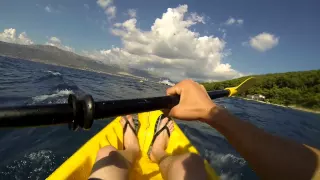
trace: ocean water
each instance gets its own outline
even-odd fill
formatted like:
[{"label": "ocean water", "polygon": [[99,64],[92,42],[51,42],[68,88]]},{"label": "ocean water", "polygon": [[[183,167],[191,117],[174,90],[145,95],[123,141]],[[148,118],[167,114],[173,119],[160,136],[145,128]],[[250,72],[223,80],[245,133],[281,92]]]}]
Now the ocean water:
[{"label": "ocean water", "polygon": [[[48,65],[17,59],[0,57],[0,107],[9,106],[42,104],[65,103],[69,94],[74,93],[78,95],[91,94],[95,100],[109,100],[161,96],[165,95],[165,90],[168,86],[154,82],[146,81],[142,83],[135,79],[115,76]],[[90,131],[69,131],[67,125],[14,129],[0,129],[0,179],[44,179],[69,157],[83,144],[112,120],[106,119],[99,121],[95,121]],[[248,121],[268,132],[319,148],[320,148],[320,115],[310,113],[234,98],[222,98],[215,101],[216,103],[224,106],[232,113],[243,120]],[[222,179],[259,179],[247,163],[233,148],[222,135],[204,123],[176,121],[187,136],[198,149],[203,157],[206,158]]]}]

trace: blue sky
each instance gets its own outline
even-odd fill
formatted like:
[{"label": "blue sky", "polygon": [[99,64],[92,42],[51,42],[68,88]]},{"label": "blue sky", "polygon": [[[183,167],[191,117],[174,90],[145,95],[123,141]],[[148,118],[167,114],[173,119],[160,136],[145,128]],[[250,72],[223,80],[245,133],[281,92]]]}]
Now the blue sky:
[{"label": "blue sky", "polygon": [[[67,46],[77,53],[86,55],[110,63],[117,63],[158,72],[181,78],[190,77],[196,79],[206,79],[211,80],[228,79],[248,74],[258,74],[315,69],[320,69],[319,51],[320,33],[320,1],[314,0],[299,1],[293,0],[284,0],[280,1],[272,0],[265,1],[261,0],[232,1],[228,0],[204,0],[200,1],[190,0],[179,0],[173,1],[165,0],[151,1],[133,0],[129,1],[117,0],[110,1],[106,7],[102,7],[97,1],[81,0],[59,0],[55,1],[33,0],[26,1],[20,0],[1,0],[0,5],[0,32],[13,27],[16,31],[16,36],[25,31],[28,38],[35,44],[48,44],[62,47]],[[197,16],[202,18],[203,22],[194,19],[194,25],[185,27],[192,32],[197,32],[195,43],[201,43],[196,38],[211,35],[219,38],[219,46],[214,45],[209,48],[216,48],[220,50],[199,50],[188,57],[184,56],[182,43],[189,43],[183,41],[183,36],[172,44],[165,34],[158,38],[158,42],[153,42],[154,37],[148,34],[157,18],[162,18],[163,13],[168,12],[168,8],[178,8],[180,5],[187,5],[187,12],[183,12],[186,20],[194,11]],[[160,41],[167,43],[169,47],[182,52],[178,55],[160,53],[154,49],[143,52],[137,51],[131,46],[140,41],[121,33],[116,35],[111,29],[116,29],[114,24],[120,24],[131,19],[135,19],[134,27],[142,34],[149,39],[147,44],[159,48]],[[198,54],[211,52],[219,58],[210,59],[209,55],[205,57]],[[104,12],[110,7],[116,7],[114,16]],[[135,9],[136,17],[128,16],[128,9]],[[131,32],[122,25],[117,29],[122,29],[126,34]],[[52,37],[59,39],[58,46],[56,42]],[[164,23],[167,29],[172,25]],[[108,0],[101,0],[102,3]],[[181,31],[178,28],[175,32]]]}]

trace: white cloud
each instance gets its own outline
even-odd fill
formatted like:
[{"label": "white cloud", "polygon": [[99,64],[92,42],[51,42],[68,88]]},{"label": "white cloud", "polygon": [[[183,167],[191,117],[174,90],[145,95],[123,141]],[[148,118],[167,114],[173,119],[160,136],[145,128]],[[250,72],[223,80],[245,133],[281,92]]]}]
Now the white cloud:
[{"label": "white cloud", "polygon": [[54,46],[64,50],[70,51],[74,52],[74,49],[73,48],[69,46],[63,45],[60,39],[56,37],[50,37],[48,41],[49,42],[44,43],[47,45]]},{"label": "white cloud", "polygon": [[[46,12],[51,13],[60,13],[60,10],[64,8],[63,6],[59,5],[58,4],[57,8],[54,8],[49,4],[45,6],[44,9]],[[41,7],[39,4],[38,7]]]},{"label": "white cloud", "polygon": [[137,13],[136,9],[128,9],[128,14],[131,18],[135,18]]},{"label": "white cloud", "polygon": [[181,5],[176,8],[168,8],[161,18],[157,18],[151,27],[151,31],[144,31],[136,27],[137,19],[132,18],[122,23],[116,23],[111,30],[112,34],[121,38],[123,44],[123,48],[113,48],[104,50],[82,53],[94,59],[98,59],[106,63],[112,63],[142,69],[149,70],[163,76],[168,76],[175,80],[180,80],[184,78],[192,78],[196,80],[217,80],[234,78],[243,75],[232,68],[230,64],[222,63],[223,58],[228,54],[225,50],[226,41],[212,35],[208,36],[200,36],[200,34],[191,30],[191,26],[200,23],[204,23],[204,19],[195,13],[188,14],[188,5]]},{"label": "white cloud", "polygon": [[114,17],[115,19],[116,13],[116,8],[113,4],[113,0],[97,0],[97,4],[103,9],[105,13],[108,17],[109,20],[113,19]]},{"label": "white cloud", "polygon": [[16,29],[10,28],[8,29],[4,29],[4,31],[2,32],[0,32],[0,41],[2,41],[12,43],[22,44],[29,45],[35,43],[27,36],[26,32],[24,32],[20,33],[17,37],[16,33]]},{"label": "white cloud", "polygon": [[245,22],[244,21],[243,19],[236,19],[232,17],[228,17],[230,18],[225,22],[225,25],[231,25],[236,24],[241,25]]},{"label": "white cloud", "polygon": [[222,38],[225,39],[227,34],[227,33],[226,29],[220,28],[218,28],[218,31],[222,33]]},{"label": "white cloud", "polygon": [[239,25],[243,24],[244,22],[244,20],[242,19],[238,19],[237,22]]},{"label": "white cloud", "polygon": [[104,9],[108,7],[108,6],[112,4],[113,1],[111,0],[97,0],[97,4],[102,8]]},{"label": "white cloud", "polygon": [[47,5],[45,8],[45,11],[50,12],[48,13],[52,12],[52,10],[50,6],[51,5]]},{"label": "white cloud", "polygon": [[196,22],[197,22],[205,24],[204,17],[197,14],[198,13],[192,12],[190,15],[189,20]]},{"label": "white cloud", "polygon": [[250,46],[255,49],[261,52],[263,52],[269,50],[278,45],[279,41],[279,37],[276,37],[275,35],[264,32],[263,32],[254,37],[251,37],[249,41]]},{"label": "white cloud", "polygon": [[18,41],[22,43],[23,44],[29,44],[27,45],[32,44],[33,44],[33,41],[29,38],[27,36],[26,32],[21,32],[23,33],[20,33],[18,37]]},{"label": "white cloud", "polygon": [[116,12],[116,7],[115,6],[112,6],[108,7],[105,11],[105,12],[108,16],[108,19],[112,19],[115,18]]},{"label": "white cloud", "polygon": [[122,23],[116,23],[112,25],[114,25],[114,26],[119,28],[120,27],[122,26]]},{"label": "white cloud", "polygon": [[226,25],[230,25],[235,23],[236,21],[234,18],[230,17],[225,23]]}]

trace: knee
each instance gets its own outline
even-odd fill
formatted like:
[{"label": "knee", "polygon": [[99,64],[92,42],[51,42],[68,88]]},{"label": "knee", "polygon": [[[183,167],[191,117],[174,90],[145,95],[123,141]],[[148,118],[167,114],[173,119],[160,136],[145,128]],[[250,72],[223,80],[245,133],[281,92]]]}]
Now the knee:
[{"label": "knee", "polygon": [[188,155],[186,159],[190,159],[189,160],[194,162],[197,163],[203,163],[203,160],[200,155],[192,153],[190,153],[189,156]]},{"label": "knee", "polygon": [[192,179],[208,179],[206,173],[203,159],[198,155],[193,153],[187,153],[189,154],[182,155],[176,160],[172,162],[171,167],[168,174],[169,177],[176,177],[177,172],[179,172],[179,176],[182,177],[187,180]]},{"label": "knee", "polygon": [[172,163],[171,165],[173,169],[178,168],[184,167],[182,168],[187,169],[197,167],[202,167],[204,166],[204,162],[202,158],[197,154],[192,153],[188,153],[188,154],[181,155],[181,157],[180,157],[173,162]]},{"label": "knee", "polygon": [[118,150],[114,147],[110,145],[102,147],[98,152],[97,155],[98,159],[100,157],[104,157],[109,156],[110,153]]}]

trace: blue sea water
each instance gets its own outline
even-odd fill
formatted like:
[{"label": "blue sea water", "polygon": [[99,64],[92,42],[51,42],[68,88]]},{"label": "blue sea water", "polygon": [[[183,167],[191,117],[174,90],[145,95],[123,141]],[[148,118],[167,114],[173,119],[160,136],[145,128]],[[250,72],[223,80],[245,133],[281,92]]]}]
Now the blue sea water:
[{"label": "blue sea water", "polygon": [[[69,94],[74,93],[78,95],[91,94],[95,100],[109,100],[161,96],[165,95],[166,86],[155,82],[141,82],[135,79],[108,75],[56,66],[47,65],[18,59],[0,57],[0,107],[22,105],[65,103]],[[90,131],[69,131],[66,125],[13,129],[0,129],[0,179],[44,179],[91,137],[110,122],[112,118],[95,122]],[[224,106],[232,113],[243,120],[248,121],[270,133],[320,148],[320,115],[244,100],[235,98],[222,98],[215,101],[216,103]],[[214,129],[203,123],[177,121],[182,130],[198,149],[203,157],[206,158],[222,179],[259,179],[247,163],[233,148],[222,135]]]}]

